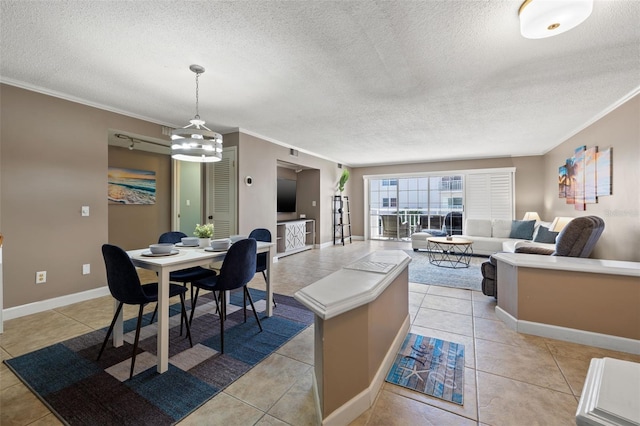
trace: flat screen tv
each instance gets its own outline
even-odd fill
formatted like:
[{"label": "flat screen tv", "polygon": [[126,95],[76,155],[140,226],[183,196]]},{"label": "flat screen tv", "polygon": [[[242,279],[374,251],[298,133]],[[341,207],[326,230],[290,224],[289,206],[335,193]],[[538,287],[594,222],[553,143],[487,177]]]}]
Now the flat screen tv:
[{"label": "flat screen tv", "polygon": [[296,212],[296,181],[282,178],[277,178],[277,212],[285,213],[286,212]]}]

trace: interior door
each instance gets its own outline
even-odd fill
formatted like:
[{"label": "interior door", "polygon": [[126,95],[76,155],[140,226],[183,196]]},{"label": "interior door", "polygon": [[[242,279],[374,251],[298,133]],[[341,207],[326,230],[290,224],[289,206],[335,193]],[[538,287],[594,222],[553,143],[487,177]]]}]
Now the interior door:
[{"label": "interior door", "polygon": [[174,224],[173,229],[178,230],[184,233],[188,236],[192,236],[196,225],[203,223],[201,194],[202,192],[201,163],[179,161],[175,161],[174,166],[174,175],[177,179],[174,183],[175,194],[174,203]]},{"label": "interior door", "polygon": [[207,163],[205,169],[205,210],[206,222],[214,222],[214,238],[225,238],[237,234],[237,152],[236,147],[224,148],[221,161],[213,163]]}]

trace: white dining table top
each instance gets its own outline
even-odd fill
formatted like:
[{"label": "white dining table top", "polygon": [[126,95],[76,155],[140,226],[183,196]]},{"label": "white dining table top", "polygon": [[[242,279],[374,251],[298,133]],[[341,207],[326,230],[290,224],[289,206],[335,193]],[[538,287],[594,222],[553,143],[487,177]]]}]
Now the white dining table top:
[{"label": "white dining table top", "polygon": [[[142,253],[149,252],[149,248],[131,250],[127,251],[130,257],[136,261],[135,263],[146,263],[151,265],[164,266],[179,265],[187,262],[208,259],[222,259],[226,255],[227,251],[208,251],[203,248],[195,247],[178,247],[174,248],[179,252],[177,254],[165,256],[146,256]],[[263,252],[268,251],[271,247],[275,246],[275,243],[257,241],[257,252]]]}]

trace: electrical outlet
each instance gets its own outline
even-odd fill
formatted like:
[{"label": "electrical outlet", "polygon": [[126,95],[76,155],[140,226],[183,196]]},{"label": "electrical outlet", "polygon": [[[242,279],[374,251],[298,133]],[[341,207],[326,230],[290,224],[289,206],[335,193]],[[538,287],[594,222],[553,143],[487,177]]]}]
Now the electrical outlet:
[{"label": "electrical outlet", "polygon": [[87,275],[90,274],[90,264],[83,264],[82,269],[82,273],[83,275]]},{"label": "electrical outlet", "polygon": [[46,283],[46,271],[38,271],[36,274],[36,284]]},{"label": "electrical outlet", "polygon": [[315,207],[316,205],[316,201],[312,201],[312,206]]},{"label": "electrical outlet", "polygon": [[89,206],[82,206],[81,211],[81,215],[85,217],[89,216],[90,215],[90,211]]}]

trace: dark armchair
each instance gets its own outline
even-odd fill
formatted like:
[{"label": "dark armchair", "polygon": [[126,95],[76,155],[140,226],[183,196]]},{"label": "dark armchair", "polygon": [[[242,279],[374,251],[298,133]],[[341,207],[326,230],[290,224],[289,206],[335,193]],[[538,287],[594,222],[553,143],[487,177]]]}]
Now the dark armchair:
[{"label": "dark armchair", "polygon": [[[537,247],[530,247],[524,246],[516,249],[516,253],[522,253],[546,255],[572,257],[578,257],[587,258],[591,253],[602,233],[604,229],[604,221],[600,217],[594,216],[585,216],[576,218],[569,222],[556,238],[556,246],[554,250]],[[490,257],[489,261],[483,263],[481,267],[481,272],[483,277],[482,284],[482,290],[485,295],[494,296],[497,300],[497,271],[495,258]]]},{"label": "dark armchair", "polygon": [[442,231],[444,224],[444,217],[441,215],[421,215],[419,218],[418,230],[421,231],[427,232],[434,236],[443,236],[447,234]]},{"label": "dark armchair", "polygon": [[445,217],[444,222],[445,230],[448,235],[462,235],[462,212],[449,212]]}]

